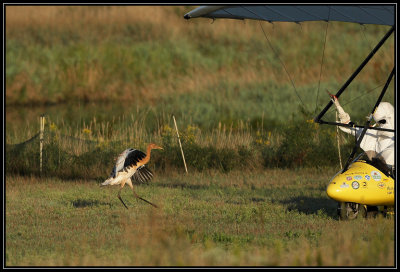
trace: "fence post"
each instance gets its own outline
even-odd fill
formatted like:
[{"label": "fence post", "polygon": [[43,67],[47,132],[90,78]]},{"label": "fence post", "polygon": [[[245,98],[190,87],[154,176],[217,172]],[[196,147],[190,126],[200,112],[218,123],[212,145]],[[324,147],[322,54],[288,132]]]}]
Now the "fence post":
[{"label": "fence post", "polygon": [[42,157],[43,143],[44,127],[45,118],[43,114],[40,117],[40,133],[39,137],[40,141],[40,175],[42,175]]},{"label": "fence post", "polygon": [[180,147],[183,160],[186,172],[187,174],[188,172],[186,164],[184,155],[181,143],[179,134],[176,122],[174,115],[173,114],[173,118],[176,130],[179,143]]}]

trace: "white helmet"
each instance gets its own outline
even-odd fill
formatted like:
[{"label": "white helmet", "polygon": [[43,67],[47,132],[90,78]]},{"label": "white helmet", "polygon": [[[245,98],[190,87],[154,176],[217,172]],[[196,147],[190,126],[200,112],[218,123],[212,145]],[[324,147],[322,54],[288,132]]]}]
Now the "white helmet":
[{"label": "white helmet", "polygon": [[[394,119],[395,115],[394,112],[394,108],[391,103],[387,102],[381,102],[378,106],[373,114],[374,121],[380,124],[379,127],[389,129],[394,129],[394,124],[395,120]],[[387,136],[393,136],[393,133],[390,132],[386,133],[382,132],[379,134],[387,134]]]}]

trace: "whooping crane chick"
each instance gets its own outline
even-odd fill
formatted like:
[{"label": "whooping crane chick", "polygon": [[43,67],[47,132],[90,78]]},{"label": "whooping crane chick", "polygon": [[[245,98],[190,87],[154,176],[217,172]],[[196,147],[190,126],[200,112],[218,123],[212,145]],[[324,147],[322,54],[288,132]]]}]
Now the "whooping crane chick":
[{"label": "whooping crane chick", "polygon": [[145,164],[149,162],[150,158],[150,154],[152,149],[163,149],[163,148],[151,142],[147,147],[147,155],[144,153],[142,151],[130,148],[122,152],[119,156],[109,178],[102,183],[101,186],[114,185],[121,185],[118,193],[118,197],[127,210],[128,208],[123,201],[120,194],[123,187],[127,184],[132,190],[135,197],[144,201],[148,203],[157,208],[156,205],[138,196],[134,190],[131,178],[141,183],[148,182],[152,179],[153,173],[147,168]]}]

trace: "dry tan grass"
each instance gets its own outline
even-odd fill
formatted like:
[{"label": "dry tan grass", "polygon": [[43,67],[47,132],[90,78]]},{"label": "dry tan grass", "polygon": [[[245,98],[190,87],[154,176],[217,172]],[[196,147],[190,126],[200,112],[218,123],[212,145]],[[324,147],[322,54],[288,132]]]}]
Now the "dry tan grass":
[{"label": "dry tan grass", "polygon": [[[293,47],[284,49],[280,56],[296,86],[302,86],[318,82],[320,75],[322,80],[334,79],[340,84],[345,81],[344,75],[350,75],[355,67],[356,63],[349,64],[343,58],[351,52],[335,52],[335,48],[329,48],[330,42],[335,43],[335,36],[343,30],[343,25],[330,25],[324,70],[321,75],[321,62],[325,25],[317,22],[298,25],[291,23],[273,24],[251,20],[242,21],[230,20],[217,20],[210,26],[211,20],[203,19],[185,21],[182,15],[196,7],[168,6],[26,6],[6,6],[6,35],[12,35],[24,29],[51,30],[62,32],[70,32],[82,37],[89,33],[97,33],[105,39],[128,25],[137,26],[152,26],[150,32],[143,35],[152,40],[163,37],[166,32],[168,39],[190,39],[197,36],[210,41],[226,40],[227,46],[231,43],[241,44],[237,52],[248,50],[245,44],[255,40],[265,42],[265,50],[274,54],[263,34],[265,30],[275,49],[282,40],[289,40]],[[85,101],[100,101],[118,99],[124,94],[123,100],[133,101],[139,96],[148,103],[155,104],[160,95],[187,92],[198,92],[217,84],[224,79],[242,84],[253,83],[267,79],[282,84],[290,84],[289,77],[281,64],[278,70],[263,60],[259,69],[249,63],[249,67],[223,67],[217,71],[196,70],[188,76],[172,74],[160,83],[159,78],[149,81],[143,86],[135,86],[117,79],[103,87],[99,85],[100,80],[106,73],[101,66],[90,63],[84,68],[69,67],[57,72],[60,78],[71,89],[52,97],[50,102],[62,102],[74,98]],[[26,92],[25,100],[34,103],[48,100],[46,87],[33,82],[27,73],[20,73],[13,82],[7,82],[6,101],[20,101],[21,92]],[[393,66],[394,61],[390,49],[385,53],[379,55],[370,68],[361,73],[359,77],[362,80],[374,78],[378,82],[383,82],[382,76]],[[321,33],[320,50],[316,59],[305,59],[302,48],[309,46],[307,42],[315,32]],[[305,70],[300,63],[314,63]],[[356,26],[352,26],[349,31],[361,30]],[[338,67],[336,60],[345,63]],[[378,40],[369,42],[372,47]],[[107,91],[98,91],[103,88]]]}]

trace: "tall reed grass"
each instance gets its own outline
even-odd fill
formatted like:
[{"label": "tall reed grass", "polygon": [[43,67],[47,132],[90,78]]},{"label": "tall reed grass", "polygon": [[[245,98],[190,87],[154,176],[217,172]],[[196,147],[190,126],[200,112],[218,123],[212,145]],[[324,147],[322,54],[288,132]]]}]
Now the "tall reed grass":
[{"label": "tall reed grass", "polygon": [[[220,122],[217,127],[210,130],[201,128],[193,124],[185,126],[183,122],[178,122],[179,131],[186,160],[190,171],[204,171],[208,169],[225,172],[229,172],[236,169],[247,171],[266,168],[284,168],[332,166],[338,165],[337,136],[342,138],[341,153],[348,154],[353,144],[351,137],[345,137],[341,134],[337,135],[331,128],[321,128],[310,120],[303,119],[303,122],[290,122],[279,128],[272,128],[261,123],[253,124],[241,121],[233,122],[229,126]],[[159,172],[180,171],[183,166],[181,154],[177,139],[176,132],[171,120],[168,116],[156,116],[157,124],[153,129],[148,128],[146,115],[133,115],[109,122],[98,122],[95,118],[87,123],[83,122],[82,126],[72,127],[61,120],[55,121],[48,117],[45,126],[45,141],[43,153],[44,174],[63,178],[105,178],[115,162],[116,156],[129,147],[146,151],[147,143],[154,142],[163,146],[164,150],[160,152],[155,152],[152,156],[151,166]],[[38,174],[39,138],[37,137],[27,142],[22,143],[7,141],[6,150],[6,173],[25,174]],[[15,131],[6,139],[11,139],[13,134],[19,134]]]}]

